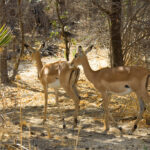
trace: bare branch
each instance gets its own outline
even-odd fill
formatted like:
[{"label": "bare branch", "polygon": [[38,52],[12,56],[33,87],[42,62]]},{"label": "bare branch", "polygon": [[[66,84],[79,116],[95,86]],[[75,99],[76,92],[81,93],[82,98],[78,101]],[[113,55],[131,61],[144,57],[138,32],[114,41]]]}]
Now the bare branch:
[{"label": "bare branch", "polygon": [[92,3],[96,6],[103,12],[107,15],[110,16],[111,14],[112,13],[108,10],[102,7],[97,1],[98,0],[94,1],[96,0],[92,0]]},{"label": "bare branch", "polygon": [[123,49],[124,54],[123,54],[125,62],[127,60],[126,55],[127,57],[127,53],[129,53],[129,49],[136,44],[141,40],[145,38],[146,37],[150,36],[150,32],[149,34],[145,34],[131,43],[127,46],[125,46],[127,47]]},{"label": "bare branch", "polygon": [[145,6],[147,6],[145,2],[140,8],[136,10],[136,11],[131,18],[130,21],[127,22],[123,29],[122,41],[123,41],[125,36],[128,31],[128,29],[130,29],[134,19],[135,19],[138,13],[143,9],[145,9]]}]

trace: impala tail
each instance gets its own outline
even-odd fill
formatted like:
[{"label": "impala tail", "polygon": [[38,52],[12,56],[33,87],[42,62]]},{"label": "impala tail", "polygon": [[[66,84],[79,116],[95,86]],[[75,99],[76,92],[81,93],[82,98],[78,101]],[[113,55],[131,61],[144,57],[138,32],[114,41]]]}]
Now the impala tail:
[{"label": "impala tail", "polygon": [[145,87],[149,93],[150,90],[149,85],[149,79],[150,81],[149,77],[150,79],[150,74],[149,74],[146,79],[146,82]]},{"label": "impala tail", "polygon": [[[80,69],[79,68],[75,68],[74,71],[73,69],[70,75],[69,82],[70,84],[72,77],[74,80],[73,86],[74,85],[77,83],[77,82],[79,78],[80,73]],[[73,78],[73,76],[74,76],[74,77]]]}]

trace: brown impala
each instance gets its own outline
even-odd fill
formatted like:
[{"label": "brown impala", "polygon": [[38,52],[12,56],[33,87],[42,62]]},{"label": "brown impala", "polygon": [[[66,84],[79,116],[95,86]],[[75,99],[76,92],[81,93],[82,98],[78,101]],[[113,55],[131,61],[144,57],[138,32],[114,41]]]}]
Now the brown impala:
[{"label": "brown impala", "polygon": [[109,119],[111,119],[115,124],[116,128],[118,128],[122,133],[122,128],[118,126],[112,116],[109,112],[109,108],[108,107],[110,102],[110,98],[111,94],[124,95],[128,94],[134,91],[136,95],[139,103],[140,111],[138,114],[137,118],[132,129],[129,133],[131,134],[136,130],[137,126],[137,125],[142,118],[142,116],[146,108],[145,103],[149,103],[150,101],[150,96],[148,95],[147,88],[148,80],[150,75],[150,71],[149,70],[142,67],[136,67],[138,66],[132,67],[125,67],[123,66],[111,68],[105,68],[95,71],[92,70],[89,64],[86,54],[91,51],[92,47],[92,46],[88,48],[85,52],[83,51],[81,46],[78,47],[78,52],[75,56],[72,62],[72,65],[76,67],[79,65],[82,65],[84,70],[85,75],[87,78],[95,87],[101,94],[103,99],[103,105],[105,113],[105,127],[104,134],[105,132],[106,134],[109,129]]}]

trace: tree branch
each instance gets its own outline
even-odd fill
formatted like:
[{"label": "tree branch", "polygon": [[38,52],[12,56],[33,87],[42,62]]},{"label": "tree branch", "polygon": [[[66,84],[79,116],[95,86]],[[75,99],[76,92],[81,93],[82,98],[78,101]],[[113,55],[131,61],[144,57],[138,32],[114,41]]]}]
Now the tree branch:
[{"label": "tree branch", "polygon": [[94,1],[96,0],[92,0],[92,3],[96,6],[103,12],[107,15],[110,16],[111,14],[112,13],[108,10],[102,7],[97,1],[98,0]]},{"label": "tree branch", "polygon": [[61,31],[62,29],[61,33],[62,31],[61,35],[63,36],[65,44],[66,50],[65,54],[66,56],[67,61],[69,61],[69,57],[70,49],[68,37],[65,31],[65,25],[62,20],[60,16],[59,7],[59,2],[60,4],[59,0],[56,0],[56,9],[58,20],[61,26]]},{"label": "tree branch", "polygon": [[131,16],[129,21],[127,22],[123,28],[122,33],[123,33],[122,36],[122,41],[124,41],[124,39],[126,35],[126,34],[131,27],[131,25],[132,25],[134,20],[138,14],[139,14],[142,9],[146,9],[145,6],[147,7],[146,3],[144,3],[141,7],[137,9],[133,15]]}]

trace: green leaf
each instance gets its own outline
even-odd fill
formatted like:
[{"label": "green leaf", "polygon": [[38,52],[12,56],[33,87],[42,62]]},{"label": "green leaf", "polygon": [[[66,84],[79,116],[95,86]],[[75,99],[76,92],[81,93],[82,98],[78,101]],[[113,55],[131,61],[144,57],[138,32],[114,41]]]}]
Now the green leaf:
[{"label": "green leaf", "polygon": [[52,22],[52,26],[55,27],[57,26],[57,22],[55,20]]},{"label": "green leaf", "polygon": [[56,33],[55,31],[55,36],[59,35],[59,34],[58,30]]},{"label": "green leaf", "polygon": [[2,32],[5,26],[4,24],[0,29],[0,34]]},{"label": "green leaf", "polygon": [[71,42],[74,46],[75,45],[77,44],[77,41],[73,38],[72,37]]},{"label": "green leaf", "polygon": [[61,19],[65,19],[67,17],[65,15],[61,15],[60,17]]},{"label": "green leaf", "polygon": [[9,43],[12,37],[11,34],[11,30],[5,25],[3,25],[0,29],[0,47],[4,46]]},{"label": "green leaf", "polygon": [[52,38],[54,36],[55,32],[53,31],[51,32],[50,33],[50,38]]},{"label": "green leaf", "polygon": [[7,35],[7,36],[3,38],[0,42],[0,46],[2,46],[8,44],[11,39],[11,36]]},{"label": "green leaf", "polygon": [[70,13],[67,11],[65,11],[64,14],[67,15]]}]

